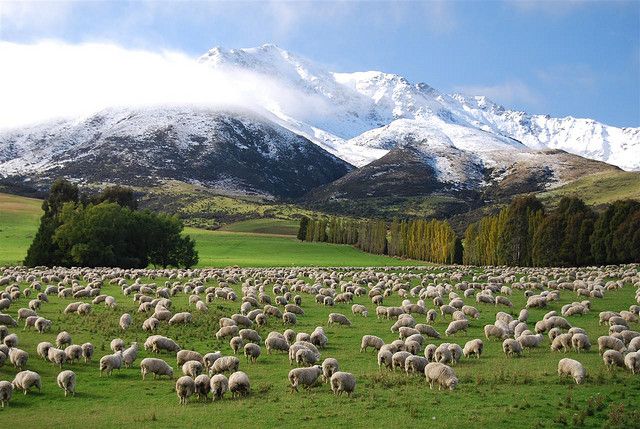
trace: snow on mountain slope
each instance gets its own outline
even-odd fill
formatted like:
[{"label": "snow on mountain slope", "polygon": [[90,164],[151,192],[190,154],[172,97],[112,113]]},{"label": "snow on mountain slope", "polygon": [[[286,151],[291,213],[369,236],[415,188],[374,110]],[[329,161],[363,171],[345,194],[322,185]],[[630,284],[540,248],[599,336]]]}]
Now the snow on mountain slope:
[{"label": "snow on mountain slope", "polygon": [[[332,73],[308,60],[272,45],[264,45],[257,48],[227,50],[215,47],[199,59],[202,64],[218,68],[236,68],[266,75],[302,92],[314,107],[309,115],[300,105],[292,106],[276,102],[277,107],[269,109],[280,119],[281,124],[319,144],[332,153],[356,165],[361,166],[385,154],[381,151],[359,154],[354,137],[389,124],[398,119],[421,119],[438,118],[443,121],[425,122],[438,125],[451,124],[478,129],[493,134],[499,141],[503,136],[515,139],[532,149],[559,149],[592,159],[604,161],[629,170],[640,170],[640,128],[618,128],[605,125],[589,119],[557,118],[508,110],[481,96],[446,95],[423,83],[413,84],[398,75],[374,71],[349,73]],[[441,127],[438,131],[446,134],[458,127]],[[419,127],[424,128],[425,121],[416,121]],[[383,149],[371,143],[366,146],[375,149]],[[495,139],[488,138],[486,144],[490,146]],[[391,147],[386,141],[386,150]],[[458,137],[451,134],[450,139]]]}]

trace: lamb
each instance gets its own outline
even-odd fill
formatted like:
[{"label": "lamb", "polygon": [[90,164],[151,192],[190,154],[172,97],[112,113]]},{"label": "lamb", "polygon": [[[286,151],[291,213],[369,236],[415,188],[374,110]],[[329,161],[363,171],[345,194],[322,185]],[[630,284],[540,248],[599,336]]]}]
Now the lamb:
[{"label": "lamb", "polygon": [[239,329],[237,325],[233,325],[229,326],[226,326],[222,327],[217,331],[215,335],[217,339],[222,339],[224,338],[237,336],[239,332]]},{"label": "lamb", "polygon": [[57,377],[57,383],[60,388],[63,389],[65,397],[69,394],[75,397],[76,378],[76,374],[72,371],[66,370],[59,373]]},{"label": "lamb", "polygon": [[406,358],[405,363],[405,371],[408,375],[414,373],[422,374],[427,364],[429,363],[426,358],[421,356],[411,355]]},{"label": "lamb", "polygon": [[223,356],[216,360],[210,370],[210,374],[216,374],[220,373],[227,372],[237,371],[239,366],[239,359],[234,356]]},{"label": "lamb", "polygon": [[247,360],[253,363],[255,363],[260,355],[261,354],[261,350],[260,346],[254,343],[247,343],[244,347],[244,353]]},{"label": "lamb", "polygon": [[142,327],[144,331],[148,332],[152,332],[156,330],[160,322],[158,319],[154,317],[150,317],[144,321]]},{"label": "lamb", "polygon": [[378,352],[377,356],[377,360],[379,368],[381,370],[383,366],[391,370],[392,368],[393,358],[393,354],[391,351],[382,349]]},{"label": "lamb", "polygon": [[90,362],[93,356],[94,352],[94,346],[90,343],[85,343],[80,347],[82,347],[84,360],[86,364],[87,363]]},{"label": "lamb", "polygon": [[83,356],[83,351],[81,346],[79,345],[70,345],[64,350],[66,357],[67,361],[71,362],[72,363],[75,361],[80,361],[80,360]]},{"label": "lamb", "polygon": [[111,375],[112,371],[115,369],[120,369],[122,365],[123,359],[122,353],[123,352],[119,351],[111,355],[103,356],[100,360],[100,377],[106,370],[107,375]]},{"label": "lamb", "polygon": [[520,356],[522,355],[523,349],[521,345],[517,340],[509,338],[503,341],[503,351],[507,357]]},{"label": "lamb", "polygon": [[461,331],[466,333],[469,323],[467,320],[455,320],[451,322],[450,323],[445,331],[445,336],[453,335],[456,333]]},{"label": "lamb", "polygon": [[520,335],[517,339],[518,343],[521,345],[522,349],[527,349],[536,348],[540,346],[544,337],[542,334],[537,334],[535,335]]},{"label": "lamb", "polygon": [[132,317],[129,313],[125,313],[120,317],[119,324],[120,326],[123,331],[128,329],[132,323]]},{"label": "lamb", "polygon": [[629,352],[624,358],[624,362],[626,367],[630,370],[631,370],[632,374],[640,373],[640,352]]},{"label": "lamb", "polygon": [[[194,379],[195,385],[195,391],[198,399],[200,400],[203,398],[206,400],[210,391],[211,391],[211,387],[210,383],[211,383],[209,376],[205,374],[200,374]],[[199,304],[203,301],[198,301]]]},{"label": "lamb", "polygon": [[570,350],[572,346],[571,342],[572,334],[568,333],[564,333],[557,336],[552,342],[550,348],[553,351],[559,351],[561,348],[564,353]]},{"label": "lamb", "polygon": [[18,373],[12,382],[13,388],[23,390],[25,396],[31,387],[36,387],[40,392],[42,387],[40,374],[32,371],[26,370]]},{"label": "lamb", "polygon": [[288,379],[291,385],[291,392],[295,391],[297,392],[300,385],[308,388],[312,387],[316,383],[318,379],[323,373],[322,367],[318,365],[313,366],[304,368],[296,368],[291,370],[288,375]]},{"label": "lamb", "polygon": [[182,371],[184,375],[189,376],[194,379],[203,372],[204,369],[203,364],[197,361],[186,361],[182,366]]},{"label": "lamb", "polygon": [[559,361],[558,366],[558,375],[560,376],[567,375],[573,377],[577,384],[581,384],[584,380],[586,376],[586,371],[581,363],[573,359],[564,358]]},{"label": "lamb", "polygon": [[58,348],[62,348],[63,346],[67,346],[72,344],[72,340],[71,336],[68,332],[64,331],[62,331],[57,335],[56,340],[56,345]]},{"label": "lamb", "polygon": [[229,390],[229,384],[228,380],[226,376],[222,374],[217,374],[212,376],[210,380],[210,384],[212,395],[212,401],[218,400],[223,398],[224,394]]},{"label": "lamb", "polygon": [[123,351],[123,362],[126,368],[130,368],[133,363],[137,358],[139,347],[137,342],[133,342],[130,347]]},{"label": "lamb", "polygon": [[289,352],[289,345],[285,339],[277,337],[268,337],[265,342],[265,346],[269,355],[272,350],[276,350],[285,352]]},{"label": "lamb", "polygon": [[119,338],[118,338],[111,340],[110,347],[111,349],[114,353],[118,351],[124,351],[125,347],[125,344],[123,340]]},{"label": "lamb", "polygon": [[477,358],[481,358],[480,357],[483,351],[484,346],[482,340],[478,339],[469,340],[465,345],[463,349],[463,355],[467,358],[473,355]]},{"label": "lamb", "polygon": [[590,350],[591,346],[590,340],[589,340],[588,336],[582,333],[577,333],[572,336],[571,341],[574,350],[578,352]]},{"label": "lamb", "polygon": [[14,347],[9,349],[9,353],[8,356],[10,361],[14,366],[16,368],[22,371],[26,366],[29,356],[27,352],[23,350]]},{"label": "lamb", "polygon": [[619,366],[617,367],[625,368],[624,357],[622,353],[616,350],[610,350],[605,351],[602,356],[604,364],[610,369],[614,366]]},{"label": "lamb", "polygon": [[350,397],[353,393],[355,389],[356,385],[356,380],[353,374],[345,372],[339,371],[332,375],[330,380],[333,393],[339,396],[343,393],[345,393]]},{"label": "lamb", "polygon": [[191,323],[192,319],[192,317],[191,313],[187,312],[181,312],[174,314],[168,321],[169,325],[178,324],[186,324]]},{"label": "lamb", "polygon": [[623,341],[617,338],[610,336],[601,336],[597,339],[600,354],[603,354],[605,350],[611,349],[616,350],[620,352],[625,352],[626,348]]},{"label": "lamb", "polygon": [[351,326],[351,323],[347,317],[342,314],[338,313],[330,313],[328,319],[328,324],[330,325],[336,323],[340,325],[349,326]]},{"label": "lamb", "polygon": [[143,380],[145,380],[147,374],[153,373],[155,379],[160,376],[167,375],[171,380],[173,377],[173,370],[164,360],[156,358],[144,358],[140,363],[141,372]]},{"label": "lamb", "polygon": [[201,354],[195,351],[187,350],[181,350],[176,354],[177,364],[180,366],[187,362],[192,360],[197,361],[204,365],[205,363],[203,358]]},{"label": "lamb", "polygon": [[188,376],[181,376],[176,382],[175,390],[181,405],[186,405],[189,397],[195,393],[196,388],[194,379]]},{"label": "lamb", "polygon": [[322,364],[322,369],[323,379],[325,383],[329,381],[331,376],[336,372],[339,371],[339,366],[338,361],[334,358],[326,358]]},{"label": "lamb", "polygon": [[9,405],[9,401],[11,400],[13,391],[13,386],[10,382],[6,381],[0,381],[0,404],[1,408],[5,408],[4,407]]},{"label": "lamb", "polygon": [[249,378],[245,372],[238,371],[231,374],[229,378],[229,390],[231,391],[233,399],[237,396],[247,396],[250,392],[250,383]]},{"label": "lamb", "polygon": [[432,362],[425,366],[424,371],[426,379],[432,390],[434,385],[437,381],[439,391],[443,388],[451,390],[454,390],[458,383],[458,380],[453,369],[450,367],[444,364],[436,362]]}]

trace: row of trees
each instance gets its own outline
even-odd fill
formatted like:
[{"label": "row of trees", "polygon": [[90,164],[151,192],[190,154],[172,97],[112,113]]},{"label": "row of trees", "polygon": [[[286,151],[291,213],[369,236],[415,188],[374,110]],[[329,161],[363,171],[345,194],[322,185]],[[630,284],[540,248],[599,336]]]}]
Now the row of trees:
[{"label": "row of trees", "polygon": [[112,187],[88,198],[80,198],[77,186],[65,180],[59,179],[53,184],[48,197],[43,203],[44,212],[38,230],[23,262],[27,266],[84,266],[91,267],[102,266],[132,268],[142,268],[151,264],[160,266],[190,267],[198,263],[198,254],[195,248],[195,242],[188,236],[182,236],[183,224],[176,216],[137,210],[137,202],[131,189],[119,187]]},{"label": "row of trees", "polygon": [[360,226],[358,222],[352,219],[332,217],[329,219],[324,218],[314,219],[304,216],[300,219],[300,226],[298,231],[297,238],[302,241],[319,242],[326,242],[336,244],[348,244],[352,245],[358,243],[358,235]]},{"label": "row of trees", "polygon": [[598,214],[580,199],[573,197],[563,197],[557,208],[546,213],[543,206],[535,197],[516,198],[510,205],[494,216],[486,216],[466,229],[464,239],[464,263],[476,265],[560,266],[577,266],[627,263],[640,261],[640,202],[629,200],[615,202]]}]

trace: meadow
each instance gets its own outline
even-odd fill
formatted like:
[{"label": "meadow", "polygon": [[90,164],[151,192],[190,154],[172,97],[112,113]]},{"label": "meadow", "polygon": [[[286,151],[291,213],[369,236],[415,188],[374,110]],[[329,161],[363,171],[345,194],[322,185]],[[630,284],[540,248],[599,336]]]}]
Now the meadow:
[{"label": "meadow", "polygon": [[[546,335],[541,348],[525,352],[522,358],[508,358],[503,354],[500,340],[485,340],[482,326],[494,322],[496,311],[506,311],[516,316],[525,303],[523,292],[513,291],[513,308],[476,303],[474,297],[464,298],[465,304],[477,306],[481,314],[479,320],[471,319],[469,332],[436,340],[427,337],[425,343],[455,342],[461,345],[472,338],[481,338],[486,345],[481,359],[463,358],[454,368],[460,381],[455,391],[430,390],[423,376],[379,370],[375,350],[360,353],[360,338],[366,334],[374,334],[390,342],[398,337],[388,329],[393,322],[375,317],[375,308],[367,296],[355,297],[354,302],[367,306],[370,314],[367,318],[350,314],[351,303],[338,303],[332,308],[316,304],[313,295],[301,293],[304,313],[293,328],[297,332],[311,332],[317,326],[323,326],[329,342],[319,358],[333,357],[339,360],[341,370],[353,373],[358,381],[353,397],[333,395],[328,385],[321,383],[310,389],[290,394],[287,374],[291,368],[286,353],[267,354],[264,348],[256,364],[247,363],[241,355],[240,369],[249,375],[252,385],[251,395],[233,400],[229,395],[219,402],[199,402],[192,396],[187,406],[180,406],[174,390],[175,380],[162,379],[142,381],[138,364],[141,359],[154,354],[142,350],[132,368],[114,371],[113,375],[100,377],[98,363],[100,357],[110,353],[109,342],[116,337],[142,344],[149,335],[141,330],[142,321],[149,315],[137,312],[138,303],[123,295],[119,287],[105,283],[101,292],[117,298],[119,308],[112,310],[95,304],[91,315],[63,314],[62,310],[74,298],[62,299],[53,294],[38,314],[53,321],[52,331],[42,334],[15,328],[21,347],[30,353],[28,368],[42,374],[43,392],[16,393],[9,407],[0,411],[0,421],[12,421],[11,427],[33,427],[45,417],[47,427],[195,427],[205,426],[232,427],[255,425],[259,427],[445,427],[466,426],[498,428],[563,427],[638,427],[640,395],[640,377],[622,369],[606,370],[598,353],[596,341],[598,336],[607,334],[609,327],[598,325],[598,312],[605,310],[624,310],[634,303],[635,288],[629,283],[619,290],[607,292],[603,299],[592,299],[592,309],[587,315],[567,317],[571,324],[586,329],[594,346],[589,352],[550,352]],[[207,312],[197,312],[187,301],[187,293],[172,297],[172,311],[192,311],[194,320],[190,325],[172,326],[162,323],[157,333],[173,338],[184,348],[206,353],[220,350],[225,355],[233,354],[228,341],[215,339],[219,318],[237,312],[241,303],[215,299]],[[96,348],[94,362],[66,364],[64,368],[75,371],[78,379],[76,397],[65,397],[55,383],[59,368],[40,359],[36,353],[36,345],[42,341],[54,342],[56,333],[63,330],[70,332],[75,343],[92,342]],[[583,363],[589,375],[585,383],[577,386],[572,379],[557,377],[557,362],[564,357],[571,357]],[[562,291],[559,299],[546,309],[530,309],[530,327],[548,311],[576,300],[575,292]],[[441,274],[444,270],[438,267],[423,267],[410,270],[419,275],[410,282],[415,286],[420,279]],[[352,322],[351,327],[326,325],[329,312],[346,314]],[[257,329],[264,341],[270,331],[283,331],[287,328],[279,319],[269,318],[268,326]],[[134,317],[134,324],[124,333],[118,326],[119,316],[126,311]],[[8,363],[0,368],[0,380],[11,380],[17,371]],[[18,308],[27,307],[28,298],[17,299],[6,313],[15,315]],[[174,354],[159,354],[181,375]],[[433,327],[443,334],[449,322],[439,316]],[[384,305],[400,305],[402,298],[395,294],[384,299]],[[141,279],[162,285],[167,278]],[[424,323],[424,316],[414,313],[417,322]],[[205,286],[217,286],[217,281],[208,281]],[[265,290],[274,298],[270,283]],[[640,330],[638,323],[631,323],[631,329]],[[240,297],[240,285],[232,285]]]}]

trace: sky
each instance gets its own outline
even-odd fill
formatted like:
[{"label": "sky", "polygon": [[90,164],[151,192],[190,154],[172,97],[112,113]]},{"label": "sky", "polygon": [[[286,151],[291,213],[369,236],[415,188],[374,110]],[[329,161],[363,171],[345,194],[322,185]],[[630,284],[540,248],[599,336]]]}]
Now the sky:
[{"label": "sky", "polygon": [[[144,63],[137,73],[171,64],[149,80],[154,83],[167,76],[179,75],[189,62],[215,46],[240,48],[272,43],[339,72],[378,70],[399,74],[414,82],[425,82],[443,92],[462,92],[473,95],[485,95],[511,109],[555,116],[588,117],[613,126],[640,127],[640,1],[525,0],[503,1],[317,1],[313,2],[253,1],[192,2],[188,1],[151,1],[15,2],[0,0],[0,92],[12,96],[0,96],[0,125],[19,124],[29,112],[36,116],[52,109],[70,90],[64,87],[89,88],[108,76],[125,81],[130,64]],[[70,70],[87,70],[86,79],[63,80]],[[70,101],[88,104],[87,91],[76,90]],[[132,85],[131,97],[139,96],[134,87],[148,96],[152,85]],[[102,95],[108,99],[111,92],[107,86]],[[48,100],[37,99],[38,94],[47,94]],[[27,90],[34,98],[20,97]],[[52,89],[56,80],[65,84]],[[98,66],[103,74],[92,72]]]}]

